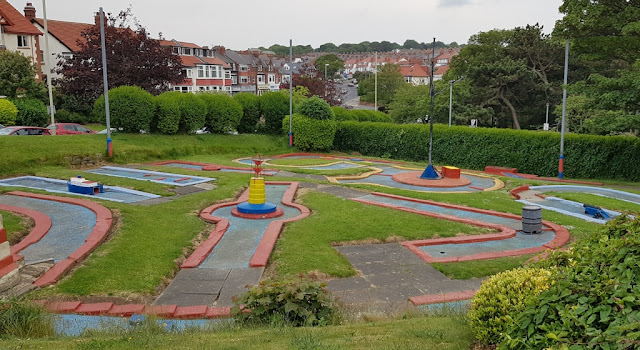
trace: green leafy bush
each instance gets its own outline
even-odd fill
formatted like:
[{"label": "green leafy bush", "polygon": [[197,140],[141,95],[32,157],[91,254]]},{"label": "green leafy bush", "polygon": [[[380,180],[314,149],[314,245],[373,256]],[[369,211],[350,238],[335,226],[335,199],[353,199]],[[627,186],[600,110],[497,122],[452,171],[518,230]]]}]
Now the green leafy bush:
[{"label": "green leafy bush", "polygon": [[[299,114],[294,114],[292,121],[292,129],[294,146],[300,150],[307,151],[315,150],[318,151],[326,151],[331,150],[336,132],[336,122],[332,120],[320,120],[308,118]],[[282,118],[282,128],[286,134],[289,130],[289,117]]]},{"label": "green leafy bush", "polygon": [[342,107],[336,106],[332,106],[334,107],[331,107],[334,113],[336,122],[337,121],[341,121],[356,120],[354,116],[346,109]]},{"label": "green leafy bush", "polygon": [[619,349],[636,348],[640,341],[640,284],[637,279],[640,274],[640,218],[631,219],[622,215],[611,221],[598,232],[592,233],[586,239],[578,240],[569,252],[554,254],[536,265],[555,266],[551,279],[555,282],[548,290],[540,294],[535,302],[518,314],[512,314],[515,321],[507,331],[505,339],[501,344],[502,349],[539,349],[546,348],[563,349],[584,348]]},{"label": "green leafy bush", "polygon": [[[138,133],[142,130],[149,131],[152,119],[155,112],[155,102],[153,96],[148,92],[137,86],[121,86],[109,90],[109,103],[111,127],[116,128],[122,128],[123,131],[129,133]],[[105,105],[105,99],[103,94],[94,104],[94,115],[99,116],[99,121],[106,122]]]},{"label": "green leafy bush", "polygon": [[260,98],[261,109],[264,117],[264,129],[266,133],[277,134],[281,132],[281,122],[283,117],[289,114],[289,97],[283,92],[265,92]]},{"label": "green leafy bush", "polygon": [[536,296],[549,287],[550,282],[549,278],[550,272],[544,269],[518,268],[494,275],[482,284],[472,301],[472,306],[468,316],[470,324],[476,335],[477,339],[486,344],[495,344],[499,342],[502,334],[514,321],[511,315],[525,308]]},{"label": "green leafy bush", "polygon": [[175,98],[170,95],[162,94],[155,97],[156,105],[156,109],[152,125],[152,130],[164,134],[174,134],[178,132],[181,114],[180,108]]},{"label": "green leafy bush", "polygon": [[16,119],[18,112],[18,110],[14,104],[10,101],[6,99],[0,99],[0,124],[7,126],[15,125]]},{"label": "green leafy bush", "polygon": [[24,338],[31,338],[51,336],[54,334],[53,320],[39,306],[23,302],[12,301],[8,302],[0,303],[0,337],[10,336]]},{"label": "green leafy bush", "polygon": [[[543,176],[557,176],[560,133],[504,129],[474,128],[435,124],[434,128],[433,151],[433,162],[471,169],[482,169],[489,165],[515,167],[522,173],[531,173]],[[567,134],[565,138],[565,152],[564,175],[569,178],[612,178],[636,181],[640,180],[640,139],[636,137],[583,135]],[[358,152],[364,155],[416,161],[426,161],[428,154],[429,127],[425,125],[404,125],[347,121],[338,123],[333,149],[345,153]]]},{"label": "green leafy bush", "polygon": [[79,113],[67,110],[68,109],[58,109],[55,114],[55,121],[59,123],[77,123],[82,124],[87,123],[89,118]]},{"label": "green leafy bush", "polygon": [[334,111],[337,121],[357,121],[364,122],[368,121],[373,122],[392,123],[391,117],[387,114],[379,111],[369,110],[346,110],[344,107],[335,106],[331,108]]},{"label": "green leafy bush", "polygon": [[[262,281],[258,286],[254,286],[247,292],[239,297],[234,297],[235,305],[232,309],[232,313],[236,316],[238,321],[242,323],[282,324],[283,323],[294,326],[309,326],[324,325],[330,322],[330,318],[334,315],[333,302],[325,288],[326,283],[314,282],[301,278],[294,281],[279,282],[269,281]],[[242,312],[246,310],[251,312]]]},{"label": "green leafy bush", "polygon": [[18,113],[16,119],[16,124],[18,125],[43,127],[47,125],[49,121],[49,115],[47,111],[47,108],[43,102],[39,100],[30,98],[17,98],[12,101],[18,109]]},{"label": "green leafy bush", "polygon": [[237,131],[240,133],[252,133],[256,132],[261,115],[260,97],[252,93],[240,93],[233,96],[234,99],[242,106],[243,114],[240,122],[237,127]]},{"label": "green leafy bush", "polygon": [[300,102],[296,109],[297,113],[312,119],[321,120],[334,120],[335,116],[333,111],[327,102],[317,96],[313,96]]},{"label": "green leafy bush", "polygon": [[180,115],[179,132],[184,133],[190,133],[203,128],[205,125],[205,119],[207,111],[206,105],[202,100],[192,93],[170,92],[166,92],[160,95],[165,95],[175,100],[180,109]]},{"label": "green leafy bush", "polygon": [[242,106],[228,94],[222,93],[200,93],[196,95],[204,102],[207,107],[207,111],[206,115],[205,124],[209,131],[215,133],[224,133],[235,130],[240,122],[243,113]]}]

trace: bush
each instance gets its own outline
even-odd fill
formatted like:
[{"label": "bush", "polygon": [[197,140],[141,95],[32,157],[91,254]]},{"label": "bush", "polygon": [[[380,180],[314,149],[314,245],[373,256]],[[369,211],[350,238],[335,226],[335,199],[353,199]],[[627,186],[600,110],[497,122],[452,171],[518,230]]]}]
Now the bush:
[{"label": "bush", "polygon": [[282,92],[265,92],[260,98],[261,109],[264,117],[264,129],[266,133],[278,134],[281,130],[281,123],[284,116],[289,114],[289,97]]},{"label": "bush", "polygon": [[[262,281],[258,286],[254,286],[239,298],[234,297],[235,306],[232,308],[232,312],[240,323],[286,324],[294,326],[314,326],[327,324],[334,313],[332,301],[324,287],[325,283],[309,281],[301,278],[295,281],[282,282]],[[251,312],[241,312],[247,309]],[[244,305],[241,309],[240,305]]]},{"label": "bush", "polygon": [[252,93],[240,93],[233,96],[234,99],[241,105],[243,110],[243,114],[240,123],[238,124],[237,131],[240,133],[252,133],[256,132],[258,123],[262,112],[260,105],[260,97]]},{"label": "bush", "polygon": [[[116,128],[122,128],[123,132],[130,133],[138,133],[142,130],[149,131],[155,111],[155,102],[153,96],[149,93],[141,88],[136,86],[121,86],[109,90],[109,103],[111,127]],[[103,94],[94,104],[94,115],[99,117],[100,122],[106,123],[105,104],[105,99]]]},{"label": "bush", "polygon": [[472,301],[472,306],[468,316],[470,324],[476,335],[477,339],[486,344],[495,344],[499,342],[502,334],[514,321],[511,316],[515,312],[521,311],[543,291],[549,287],[549,271],[541,269],[523,268],[518,268],[494,275],[482,284]]},{"label": "bush", "polygon": [[7,126],[15,125],[16,119],[18,112],[18,110],[14,104],[10,101],[6,99],[0,99],[0,124]]},{"label": "bush", "polygon": [[68,109],[58,109],[55,114],[55,121],[58,123],[75,123],[84,124],[88,122],[89,118],[79,113],[67,110]]},{"label": "bush", "polygon": [[176,99],[179,106],[181,115],[180,118],[179,131],[182,133],[191,133],[204,127],[207,110],[206,104],[194,94],[177,92],[168,92],[163,94],[169,95]]},{"label": "bush", "polygon": [[162,94],[155,97],[156,109],[152,125],[152,131],[164,134],[174,134],[178,131],[180,122],[181,114],[180,108],[175,98],[170,95]]},{"label": "bush", "polygon": [[312,119],[321,120],[334,120],[335,116],[333,111],[327,102],[317,96],[313,96],[304,100],[297,106],[296,111],[297,113]]},{"label": "bush", "polygon": [[206,104],[207,108],[205,123],[208,130],[215,133],[225,133],[235,130],[240,122],[243,113],[242,106],[230,96],[224,93],[200,93],[196,95]]},{"label": "bush", "polygon": [[534,304],[530,305],[519,314],[513,315],[515,321],[507,331],[501,347],[516,349],[533,349],[551,348],[564,349],[582,348],[594,349],[598,348],[611,349],[636,348],[640,341],[639,323],[640,313],[640,285],[637,280],[640,273],[640,218],[632,219],[622,216],[611,221],[598,232],[592,233],[586,239],[578,240],[569,252],[558,254],[553,254],[550,260],[540,262],[535,265],[556,265],[551,278],[555,282],[548,290],[540,294]]},{"label": "bush", "polygon": [[336,106],[332,106],[334,107],[331,107],[334,113],[336,122],[337,121],[342,121],[355,120],[355,118],[351,115],[350,111],[349,111],[342,107]]},{"label": "bush", "polygon": [[[336,122],[332,120],[319,120],[308,118],[299,114],[294,114],[292,121],[292,129],[294,146],[300,150],[307,151],[315,150],[320,151],[326,151],[331,150],[336,132]],[[286,134],[289,130],[289,117],[282,118],[282,127]]]},{"label": "bush", "polygon": [[45,127],[49,121],[49,115],[47,111],[47,108],[42,101],[36,99],[26,98],[17,98],[12,101],[18,109],[18,113],[16,119],[16,125]]},{"label": "bush", "polygon": [[373,122],[392,123],[391,117],[387,114],[382,112],[371,110],[347,110],[341,107],[335,106],[332,108],[336,117],[335,119],[338,121],[357,121],[364,122],[368,121]]},{"label": "bush", "polygon": [[[445,163],[469,169],[483,170],[485,166],[491,165],[518,168],[519,172],[537,174],[543,176],[557,176],[560,133],[504,129],[472,128],[460,126],[448,127],[437,123],[434,127],[433,150],[433,161],[437,163]],[[565,138],[565,152],[564,175],[569,178],[613,178],[640,182],[640,139],[636,137],[583,135],[567,134]],[[428,125],[406,125],[351,122],[339,122],[333,149],[344,153],[357,152],[367,156],[387,157],[413,161],[425,161],[429,154],[423,150],[428,149],[429,129]]]},{"label": "bush", "polygon": [[53,321],[39,306],[22,302],[12,301],[10,302],[0,303],[0,337],[13,336],[13,337],[28,338],[52,336],[54,333]]}]

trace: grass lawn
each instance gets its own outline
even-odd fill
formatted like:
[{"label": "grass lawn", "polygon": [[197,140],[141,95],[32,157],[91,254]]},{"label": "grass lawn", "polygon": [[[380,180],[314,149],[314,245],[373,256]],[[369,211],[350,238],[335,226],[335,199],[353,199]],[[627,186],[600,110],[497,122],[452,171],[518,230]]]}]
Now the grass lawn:
[{"label": "grass lawn", "polygon": [[277,243],[276,250],[272,260],[279,275],[286,275],[318,271],[337,277],[346,277],[354,275],[355,271],[348,261],[331,246],[332,243],[355,241],[362,241],[363,243],[382,242],[389,239],[396,241],[406,239],[422,239],[431,238],[437,235],[441,237],[450,237],[461,234],[477,234],[491,232],[485,229],[469,225],[436,219],[386,208],[363,204],[322,193],[308,192],[298,197],[298,201],[312,209],[312,215],[302,220],[288,224]]},{"label": "grass lawn", "polygon": [[106,126],[101,124],[95,123],[91,123],[89,124],[85,124],[84,126],[97,132],[101,131],[106,129]]},{"label": "grass lawn", "polygon": [[76,350],[113,349],[236,349],[276,350],[291,349],[325,349],[329,350],[354,349],[426,349],[459,350],[469,349],[473,342],[473,334],[465,319],[460,316],[420,316],[420,317],[397,320],[352,323],[344,325],[308,328],[272,327],[236,328],[231,325],[223,326],[211,331],[189,331],[181,334],[169,333],[143,329],[112,334],[94,334],[78,338],[26,339],[2,339],[2,349],[72,349]]},{"label": "grass lawn", "polygon": [[17,243],[11,238],[15,235],[21,236],[30,228],[29,219],[19,216],[10,212],[0,210],[0,214],[2,217],[3,225],[7,232],[7,240],[11,243]]},{"label": "grass lawn", "polygon": [[338,162],[347,161],[339,159],[331,158],[275,158],[275,159],[268,160],[269,164],[276,165],[301,166],[313,166],[324,165]]},{"label": "grass lawn", "polygon": [[485,260],[460,262],[454,263],[432,263],[432,266],[440,271],[452,279],[459,279],[480,278],[490,276],[503,271],[523,266],[525,262],[535,255],[522,255],[524,256],[508,257]]},{"label": "grass lawn", "polygon": [[582,203],[585,203],[598,206],[607,209],[618,211],[625,211],[637,214],[640,213],[640,205],[616,199],[596,195],[583,193],[561,192],[545,192],[545,195],[557,197]]}]

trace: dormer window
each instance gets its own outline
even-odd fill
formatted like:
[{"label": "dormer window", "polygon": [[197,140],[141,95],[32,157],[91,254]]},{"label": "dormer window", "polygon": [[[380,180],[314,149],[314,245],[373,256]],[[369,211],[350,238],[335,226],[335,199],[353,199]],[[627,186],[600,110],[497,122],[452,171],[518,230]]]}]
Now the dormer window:
[{"label": "dormer window", "polygon": [[258,71],[262,71],[263,66],[262,68],[261,64],[259,67],[258,65]]},{"label": "dormer window", "polygon": [[175,54],[179,55],[180,53],[180,48],[178,47],[172,47],[172,53]]},{"label": "dormer window", "polygon": [[186,55],[191,55],[192,53],[191,48],[183,48],[183,54]]}]

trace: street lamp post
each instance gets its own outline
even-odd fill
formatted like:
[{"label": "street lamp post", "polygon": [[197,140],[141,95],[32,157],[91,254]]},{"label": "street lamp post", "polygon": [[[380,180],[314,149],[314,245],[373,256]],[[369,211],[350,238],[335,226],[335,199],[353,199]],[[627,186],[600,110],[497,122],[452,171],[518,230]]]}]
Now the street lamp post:
[{"label": "street lamp post", "polygon": [[44,0],[42,1],[43,5],[44,26],[45,46],[45,62],[47,69],[47,85],[49,101],[49,106],[50,118],[52,127],[51,132],[52,135],[56,135],[55,116],[55,109],[53,101],[52,88],[52,69],[50,57],[51,57],[51,53],[49,50],[49,37],[47,17],[46,8],[46,1]]},{"label": "street lamp post", "polygon": [[326,62],[324,66],[325,70],[325,99],[327,96],[327,86],[328,82],[327,81],[327,67],[330,65],[327,63]]},{"label": "street lamp post", "polygon": [[450,97],[449,116],[449,127],[451,127],[452,123],[452,88],[454,84],[465,79],[464,75],[462,78],[455,80],[451,80],[450,83]]},{"label": "street lamp post", "polygon": [[374,81],[374,108],[377,112],[378,111],[377,96],[377,77],[378,61],[377,50],[375,53],[375,62]]}]

